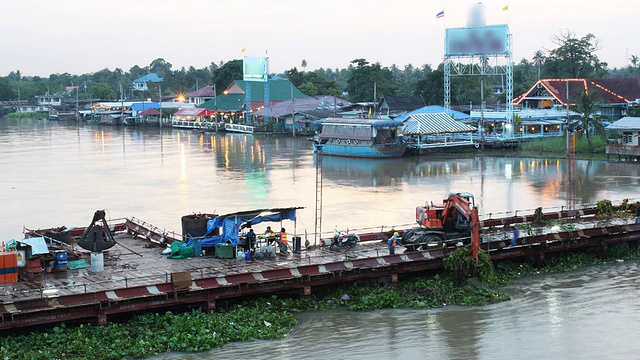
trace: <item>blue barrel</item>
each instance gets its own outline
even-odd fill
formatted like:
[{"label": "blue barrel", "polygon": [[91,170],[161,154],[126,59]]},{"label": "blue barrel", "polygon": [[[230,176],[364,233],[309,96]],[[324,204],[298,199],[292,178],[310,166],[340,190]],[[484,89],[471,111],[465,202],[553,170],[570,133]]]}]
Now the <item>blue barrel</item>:
[{"label": "blue barrel", "polygon": [[193,240],[192,242],[192,246],[194,250],[194,255],[197,256],[202,256],[202,250],[201,241],[199,240]]},{"label": "blue barrel", "polygon": [[54,269],[57,271],[66,271],[67,269],[67,252],[63,250],[58,250],[54,252],[54,259],[55,257],[54,265]]}]

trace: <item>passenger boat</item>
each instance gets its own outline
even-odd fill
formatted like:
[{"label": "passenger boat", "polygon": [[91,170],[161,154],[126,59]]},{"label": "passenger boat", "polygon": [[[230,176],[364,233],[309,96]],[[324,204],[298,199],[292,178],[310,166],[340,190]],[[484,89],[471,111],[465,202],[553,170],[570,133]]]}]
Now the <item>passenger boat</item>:
[{"label": "passenger boat", "polygon": [[400,134],[403,122],[387,119],[368,119],[328,118],[321,121],[322,132],[314,138],[314,147],[316,151],[321,149],[323,155],[374,158],[389,158],[402,156],[405,152],[407,145]]}]

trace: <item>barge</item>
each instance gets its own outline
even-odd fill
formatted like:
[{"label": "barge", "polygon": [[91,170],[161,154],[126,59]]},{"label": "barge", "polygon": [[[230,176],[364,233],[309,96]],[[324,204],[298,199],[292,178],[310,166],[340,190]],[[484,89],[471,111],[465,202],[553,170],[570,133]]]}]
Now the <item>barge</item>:
[{"label": "barge", "polygon": [[[181,236],[163,231],[138,219],[129,218],[109,225],[117,244],[104,252],[103,270],[97,271],[85,267],[49,272],[42,268],[20,268],[21,281],[0,286],[0,331],[58,322],[88,322],[106,325],[111,317],[133,314],[140,311],[156,311],[181,307],[200,307],[212,310],[221,302],[234,301],[251,296],[275,294],[311,295],[317,287],[363,280],[399,281],[399,277],[443,268],[443,259],[458,246],[445,246],[423,250],[396,249],[396,255],[388,255],[386,242],[390,232],[381,227],[378,231],[359,232],[361,242],[357,247],[332,251],[326,246],[306,245],[288,255],[260,260],[236,257],[226,258],[215,257],[215,252],[180,260],[167,258],[163,252],[169,243],[184,240]],[[624,242],[637,248],[640,237],[640,226],[633,217],[599,217],[594,206],[583,209],[557,212],[541,212],[496,218],[486,217],[480,220],[482,239],[480,247],[489,253],[491,260],[526,258],[541,263],[548,253],[590,249],[603,254],[609,246]],[[505,225],[535,221],[545,219],[564,219],[568,225],[532,227],[523,233],[516,246],[509,245],[511,236]],[[56,243],[66,249],[70,259],[89,261],[91,253],[71,244]],[[83,229],[73,228],[73,238]],[[408,228],[394,230],[405,232]]]}]

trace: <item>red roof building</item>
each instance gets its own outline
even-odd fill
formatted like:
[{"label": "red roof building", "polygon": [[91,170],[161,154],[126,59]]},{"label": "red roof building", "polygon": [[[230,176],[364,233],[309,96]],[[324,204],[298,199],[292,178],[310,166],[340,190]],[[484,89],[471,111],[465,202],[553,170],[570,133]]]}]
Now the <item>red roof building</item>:
[{"label": "red roof building", "polygon": [[583,79],[542,79],[535,83],[528,91],[514,99],[514,105],[519,105],[524,109],[558,109],[574,102],[583,92],[595,94],[595,98],[601,102],[601,114],[616,119],[623,116],[629,103],[640,98],[640,78],[616,78],[594,79],[587,78]]}]

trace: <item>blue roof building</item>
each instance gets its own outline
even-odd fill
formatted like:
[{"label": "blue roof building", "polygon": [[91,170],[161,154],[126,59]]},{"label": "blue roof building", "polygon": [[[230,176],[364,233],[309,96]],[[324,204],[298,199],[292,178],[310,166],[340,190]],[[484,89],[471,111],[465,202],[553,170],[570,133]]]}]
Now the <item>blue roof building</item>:
[{"label": "blue roof building", "polygon": [[437,105],[433,105],[429,106],[425,106],[402,115],[395,119],[396,120],[403,121],[407,119],[410,115],[419,114],[424,114],[445,113],[450,116],[453,116],[453,119],[460,121],[462,120],[466,120],[470,119],[470,116],[462,112],[449,109],[448,111],[445,107]]},{"label": "blue roof building", "polygon": [[155,82],[153,83],[163,82],[163,78],[159,77],[156,73],[150,73],[146,75],[133,81],[134,90],[140,91],[144,91],[148,90],[147,82]]}]

